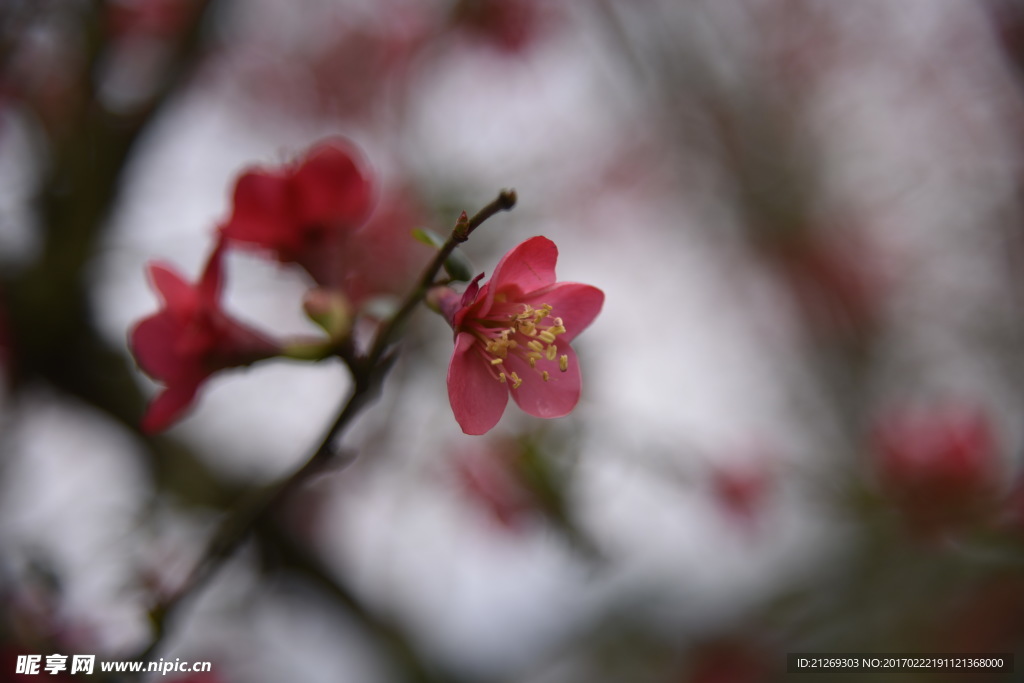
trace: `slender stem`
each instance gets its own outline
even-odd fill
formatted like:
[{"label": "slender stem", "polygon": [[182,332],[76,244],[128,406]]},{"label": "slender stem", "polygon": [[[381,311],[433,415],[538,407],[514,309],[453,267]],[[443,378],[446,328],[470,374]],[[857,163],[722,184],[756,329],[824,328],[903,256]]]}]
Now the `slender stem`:
[{"label": "slender stem", "polygon": [[456,247],[467,240],[472,232],[484,222],[499,212],[511,210],[517,201],[517,196],[514,190],[502,190],[496,198],[469,219],[460,218],[446,242],[441,247],[433,260],[426,268],[416,287],[397,312],[384,326],[378,335],[373,346],[367,356],[368,363],[372,365],[378,361],[390,343],[394,335],[419,303],[423,300],[446,261]]},{"label": "slender stem", "polygon": [[[259,490],[224,521],[211,539],[203,555],[185,582],[171,595],[160,601],[150,612],[155,635],[148,646],[135,659],[151,660],[165,638],[167,623],[189,598],[195,595],[233,554],[258,524],[294,491],[336,457],[335,443],[354,418],[367,406],[375,400],[393,363],[393,355],[385,354],[398,330],[427,293],[447,259],[458,245],[466,241],[473,230],[495,214],[512,208],[517,200],[514,191],[502,191],[497,198],[469,219],[460,218],[451,234],[434,259],[425,269],[419,281],[392,318],[380,328],[371,347],[363,358],[345,357],[353,378],[353,388],[334,421],[306,462],[286,478],[267,488]],[[342,464],[347,465],[354,461],[354,456]]]}]

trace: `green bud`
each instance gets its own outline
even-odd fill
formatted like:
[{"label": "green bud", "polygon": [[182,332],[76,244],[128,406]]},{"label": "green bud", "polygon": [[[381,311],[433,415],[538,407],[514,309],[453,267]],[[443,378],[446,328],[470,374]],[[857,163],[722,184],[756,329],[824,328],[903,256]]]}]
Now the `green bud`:
[{"label": "green bud", "polygon": [[303,338],[293,340],[283,346],[281,355],[287,358],[305,361],[319,361],[334,355],[336,349],[334,341],[327,339],[317,339]]},{"label": "green bud", "polygon": [[350,304],[345,296],[340,291],[323,288],[317,288],[309,291],[304,298],[303,307],[308,317],[325,330],[333,341],[343,340],[349,334],[352,324],[352,316]]}]

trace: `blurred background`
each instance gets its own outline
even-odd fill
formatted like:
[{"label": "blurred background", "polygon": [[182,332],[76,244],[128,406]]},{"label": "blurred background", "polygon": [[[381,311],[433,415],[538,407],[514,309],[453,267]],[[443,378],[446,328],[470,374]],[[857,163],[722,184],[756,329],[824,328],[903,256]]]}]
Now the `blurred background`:
[{"label": "blurred background", "polygon": [[[399,240],[417,226],[447,233],[461,209],[472,213],[508,186],[519,192],[516,210],[493,218],[462,248],[479,273],[528,236],[544,234],[560,246],[559,279],[597,285],[607,294],[603,313],[575,344],[583,368],[584,398],[571,417],[542,422],[512,407],[486,437],[463,436],[451,415],[444,384],[452,331],[426,308],[416,314],[380,400],[362,415],[341,445],[357,462],[306,484],[169,623],[159,656],[214,663],[204,682],[353,681],[724,683],[784,680],[787,652],[1016,653],[1024,664],[1024,481],[1021,477],[1024,279],[1024,3],[1013,0],[958,1],[696,0],[1,0],[0,22],[0,680],[12,680],[17,654],[93,653],[106,660],[133,657],[155,638],[149,610],[184,581],[218,522],[248,494],[291,474],[318,442],[350,386],[343,364],[273,361],[213,377],[190,416],[162,436],[143,436],[137,423],[155,388],[127,354],[127,330],[159,307],[144,268],[154,258],[197,278],[241,171],[287,163],[327,136],[344,136],[363,150],[376,180],[376,219]],[[278,335],[314,332],[300,309],[306,276],[251,255],[229,255],[227,308],[245,322]],[[901,673],[885,680],[1012,680],[1009,675]],[[842,676],[801,674],[802,680],[841,680]]]}]

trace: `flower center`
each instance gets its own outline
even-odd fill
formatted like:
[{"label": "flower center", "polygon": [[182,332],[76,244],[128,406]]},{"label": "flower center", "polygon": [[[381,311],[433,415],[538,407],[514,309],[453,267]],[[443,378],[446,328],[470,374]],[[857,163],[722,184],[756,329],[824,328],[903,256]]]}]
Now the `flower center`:
[{"label": "flower center", "polygon": [[513,389],[518,389],[524,379],[506,367],[506,362],[511,357],[522,359],[547,382],[551,379],[550,371],[537,367],[538,361],[544,364],[557,362],[560,372],[568,371],[568,355],[559,353],[557,338],[566,332],[562,319],[551,315],[553,308],[547,303],[536,309],[527,304],[522,304],[522,312],[510,314],[503,326],[488,328],[486,337],[482,337],[485,355],[493,369],[492,374],[502,383],[510,382]]}]

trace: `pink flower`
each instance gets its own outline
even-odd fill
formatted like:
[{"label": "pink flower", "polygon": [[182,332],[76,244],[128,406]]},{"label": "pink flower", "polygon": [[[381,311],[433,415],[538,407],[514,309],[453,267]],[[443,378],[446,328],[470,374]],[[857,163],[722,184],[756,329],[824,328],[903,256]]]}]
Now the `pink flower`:
[{"label": "pink flower", "polygon": [[371,211],[372,189],[358,153],[344,140],[334,140],[314,146],[304,159],[280,169],[271,171],[260,169],[251,170],[240,177],[235,185],[233,213],[221,230],[224,237],[230,242],[247,244],[270,251],[282,263],[296,263],[306,269],[318,284],[329,287],[337,286],[342,275],[340,265],[351,232],[361,225]]},{"label": "pink flower", "polygon": [[131,1],[109,4],[107,12],[107,27],[111,34],[117,37],[135,36],[161,38],[173,38],[186,28],[187,24],[196,8],[196,4],[185,0],[129,0]]},{"label": "pink flower", "polygon": [[455,348],[449,368],[447,382],[450,402],[457,421],[466,434],[482,434],[494,427],[502,415],[510,393],[522,410],[536,417],[553,418],[567,415],[578,403],[581,391],[580,371],[576,355],[569,343],[590,324],[600,311],[604,300],[603,291],[588,285],[555,281],[557,247],[545,237],[534,237],[514,248],[500,260],[489,283],[478,288],[479,276],[459,299],[441,302],[455,332]]},{"label": "pink flower", "polygon": [[890,284],[879,249],[864,233],[851,229],[839,233],[843,238],[810,232],[766,245],[768,255],[773,259],[801,312],[817,331],[857,338],[871,333],[877,324]]},{"label": "pink flower", "polygon": [[150,278],[165,304],[161,310],[139,322],[130,334],[130,347],[140,367],[150,376],[166,385],[164,389],[151,403],[142,421],[142,430],[151,433],[163,430],[180,417],[192,402],[201,384],[213,373],[226,368],[244,365],[279,354],[279,345],[258,332],[235,321],[221,309],[219,298],[222,287],[222,256],[224,247],[222,242],[214,250],[198,283],[194,287],[169,268],[155,263],[149,265]]},{"label": "pink flower", "polygon": [[471,501],[491,519],[508,531],[519,531],[531,516],[538,514],[542,509],[542,504],[524,476],[523,452],[516,442],[498,441],[458,452],[453,462],[454,472],[461,487]]},{"label": "pink flower", "polygon": [[470,37],[491,48],[508,55],[521,54],[538,39],[545,29],[549,28],[555,16],[552,11],[554,5],[533,0],[464,0],[455,4],[453,18],[457,27]]},{"label": "pink flower", "polygon": [[408,192],[387,192],[381,204],[365,224],[350,234],[335,273],[335,286],[342,291],[352,305],[357,308],[371,298],[381,295],[402,295],[410,290],[434,255],[433,249],[411,237],[411,227],[425,223],[424,212],[416,203],[410,200]]},{"label": "pink flower", "polygon": [[899,412],[888,415],[875,431],[875,449],[876,465],[881,487],[888,497],[901,511],[915,530],[928,534],[976,521],[992,502],[999,475],[999,461],[995,437],[990,423],[982,413],[957,407]]},{"label": "pink flower", "polygon": [[748,530],[754,530],[759,518],[764,511],[776,484],[774,474],[768,465],[759,461],[731,464],[726,463],[715,466],[711,473],[711,492],[717,504],[729,517]]}]

